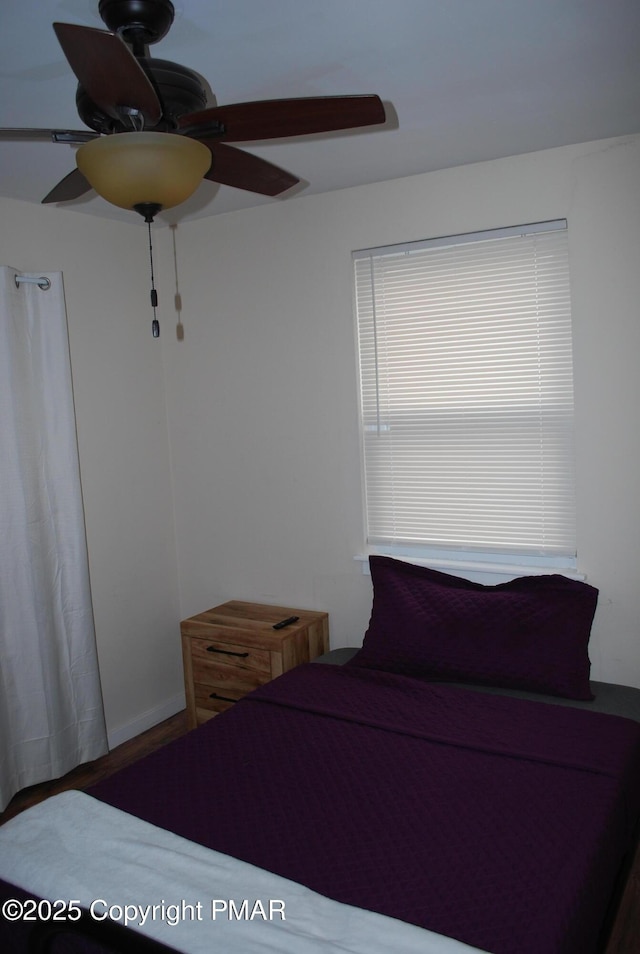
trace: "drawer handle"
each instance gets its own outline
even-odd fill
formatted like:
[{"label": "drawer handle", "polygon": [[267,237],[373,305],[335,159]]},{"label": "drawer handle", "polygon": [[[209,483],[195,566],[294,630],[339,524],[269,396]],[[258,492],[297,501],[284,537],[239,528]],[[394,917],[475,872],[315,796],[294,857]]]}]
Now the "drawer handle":
[{"label": "drawer handle", "polygon": [[228,697],[223,696],[214,692],[210,694],[209,698],[234,703],[239,700]]},{"label": "drawer handle", "polygon": [[249,656],[249,652],[237,652],[227,651],[216,648],[213,646],[207,646],[207,652],[222,654],[241,658],[245,658]]}]

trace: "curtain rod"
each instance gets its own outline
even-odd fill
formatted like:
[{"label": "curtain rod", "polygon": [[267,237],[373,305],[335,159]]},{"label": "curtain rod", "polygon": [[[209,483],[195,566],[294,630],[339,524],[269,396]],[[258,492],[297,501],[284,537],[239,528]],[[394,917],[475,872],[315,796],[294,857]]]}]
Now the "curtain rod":
[{"label": "curtain rod", "polygon": [[16,287],[18,287],[23,283],[37,284],[40,289],[47,290],[51,287],[51,282],[46,276],[35,277],[19,275],[14,275]]}]

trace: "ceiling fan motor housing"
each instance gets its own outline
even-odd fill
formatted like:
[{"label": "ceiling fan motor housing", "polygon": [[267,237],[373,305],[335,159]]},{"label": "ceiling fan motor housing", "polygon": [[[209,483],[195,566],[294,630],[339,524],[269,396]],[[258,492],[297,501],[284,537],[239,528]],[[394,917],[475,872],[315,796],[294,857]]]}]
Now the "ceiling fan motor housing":
[{"label": "ceiling fan motor housing", "polygon": [[[177,130],[177,119],[181,116],[205,109],[207,105],[207,95],[197,75],[191,70],[179,64],[164,59],[139,57],[139,62],[156,88],[163,110],[162,118],[154,127],[144,127],[150,130],[171,132]],[[132,127],[123,122],[119,123],[101,110],[90,98],[80,83],[77,88],[76,101],[79,116],[86,125],[100,133],[131,131]]]},{"label": "ceiling fan motor housing", "polygon": [[[134,55],[154,86],[162,107],[162,118],[153,127],[146,126],[146,130],[174,132],[177,128],[177,121],[180,116],[205,109],[207,105],[207,95],[197,74],[185,67],[167,60],[149,57],[146,47],[159,41],[167,34],[174,20],[174,7],[170,0],[99,0],[99,13],[110,31],[119,35],[131,46]],[[100,133],[107,134],[132,130],[134,125],[126,120],[126,108],[135,110],[137,103],[122,103],[124,119],[120,122],[104,112],[90,98],[83,86],[79,83],[76,95],[76,103],[79,116],[86,125]]]}]

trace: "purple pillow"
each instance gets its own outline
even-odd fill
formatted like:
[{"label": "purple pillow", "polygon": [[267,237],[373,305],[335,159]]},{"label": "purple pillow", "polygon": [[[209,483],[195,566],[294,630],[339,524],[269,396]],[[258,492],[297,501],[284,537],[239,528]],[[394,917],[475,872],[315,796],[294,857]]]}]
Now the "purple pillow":
[{"label": "purple pillow", "polygon": [[384,556],[371,556],[370,563],[374,592],[371,620],[362,647],[348,664],[414,676],[526,690],[580,700],[591,700],[588,642],[599,590],[587,584],[558,575],[527,576],[491,587]]}]

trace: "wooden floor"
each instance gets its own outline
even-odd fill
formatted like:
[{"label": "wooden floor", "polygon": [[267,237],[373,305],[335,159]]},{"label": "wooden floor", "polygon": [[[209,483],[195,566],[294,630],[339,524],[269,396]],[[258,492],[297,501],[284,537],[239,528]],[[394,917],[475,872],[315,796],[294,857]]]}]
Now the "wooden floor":
[{"label": "wooden floor", "polygon": [[92,762],[81,765],[59,779],[32,786],[16,794],[3,813],[0,813],[0,825],[29,807],[52,795],[71,789],[85,789],[188,732],[186,710],[183,711],[155,726],[139,736],[122,744],[106,755]]},{"label": "wooden floor", "polygon": [[[78,767],[60,779],[30,787],[17,794],[4,812],[0,814],[0,825],[32,805],[54,794],[70,789],[83,789],[105,778],[184,734],[188,731],[186,715],[183,711],[156,726],[139,736],[119,746],[108,754],[93,762]],[[640,850],[639,846],[611,934],[610,939],[603,954],[640,954]]]}]

